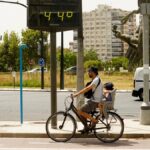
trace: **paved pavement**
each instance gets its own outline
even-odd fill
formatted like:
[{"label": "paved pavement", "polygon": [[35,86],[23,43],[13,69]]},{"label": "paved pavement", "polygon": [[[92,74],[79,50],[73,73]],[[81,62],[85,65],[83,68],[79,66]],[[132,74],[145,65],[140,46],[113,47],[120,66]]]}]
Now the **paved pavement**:
[{"label": "paved pavement", "polygon": [[[12,137],[29,138],[47,138],[46,132],[45,129],[45,122],[41,121],[35,122],[37,121],[31,122],[25,122],[22,124],[19,123],[21,122],[10,122],[12,121],[2,122],[1,120],[0,125],[0,137]],[[125,130],[124,133],[123,138],[150,138],[150,125],[141,125],[139,122],[139,120],[131,119],[124,119],[125,126]],[[80,133],[76,133],[75,137],[83,137],[86,135],[81,135]],[[93,135],[89,135],[90,138],[95,136]],[[61,135],[62,137],[62,134]],[[87,138],[87,135],[86,136]]]},{"label": "paved pavement", "polygon": [[[48,138],[48,136],[46,134],[45,126],[45,122],[43,121],[31,121],[25,122],[22,124],[19,123],[21,122],[7,121],[0,121],[0,137],[13,137],[30,138]],[[124,119],[125,128],[123,138],[150,138],[150,125],[141,125],[138,118],[137,119],[133,118],[131,119],[125,118],[127,119]],[[83,137],[85,136],[78,133],[77,133],[75,137]],[[48,91],[46,90],[38,90],[32,89],[33,92],[34,91]],[[126,90],[121,90],[123,91],[118,91],[121,92],[129,92]],[[89,137],[94,137],[93,135],[89,135]],[[25,89],[30,91],[31,91],[31,89]],[[63,92],[65,91],[69,91],[67,90],[63,90]],[[2,89],[5,90],[10,90],[8,89]],[[16,89],[14,90],[18,90],[20,89]],[[0,90],[2,90],[1,88]],[[87,135],[86,136],[87,138]]]}]

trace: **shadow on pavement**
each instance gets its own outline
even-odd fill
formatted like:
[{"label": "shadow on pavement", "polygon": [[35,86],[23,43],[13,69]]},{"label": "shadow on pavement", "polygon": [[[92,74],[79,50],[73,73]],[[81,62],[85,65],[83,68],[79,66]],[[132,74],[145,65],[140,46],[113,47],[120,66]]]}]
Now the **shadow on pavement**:
[{"label": "shadow on pavement", "polygon": [[139,102],[143,102],[143,101],[139,99],[135,99],[134,101]]},{"label": "shadow on pavement", "polygon": [[80,144],[82,146],[90,147],[91,146],[95,146],[93,147],[97,146],[102,145],[100,146],[107,147],[114,147],[112,148],[122,146],[131,147],[138,143],[138,142],[133,141],[130,139],[131,140],[125,139],[121,139],[113,143],[104,143],[99,140],[95,138],[74,138],[69,141],[65,143],[69,143]]}]

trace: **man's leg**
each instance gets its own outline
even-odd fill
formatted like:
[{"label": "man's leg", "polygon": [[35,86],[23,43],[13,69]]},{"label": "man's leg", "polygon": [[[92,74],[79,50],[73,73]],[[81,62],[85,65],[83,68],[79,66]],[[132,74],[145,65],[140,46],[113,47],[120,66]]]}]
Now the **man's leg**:
[{"label": "man's leg", "polygon": [[[87,103],[88,104],[83,105],[80,110],[83,112],[88,113],[88,114],[93,111],[98,107],[98,103],[94,102],[93,102],[89,100]],[[84,133],[88,128],[87,123],[87,119],[85,117],[81,116],[84,121],[86,124],[85,123],[85,128],[84,129],[79,131],[80,132]]]}]

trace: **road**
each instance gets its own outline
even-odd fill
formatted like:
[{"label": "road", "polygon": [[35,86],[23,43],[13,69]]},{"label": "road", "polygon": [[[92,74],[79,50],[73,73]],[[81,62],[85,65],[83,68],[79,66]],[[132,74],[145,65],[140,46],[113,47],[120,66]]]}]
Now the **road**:
[{"label": "road", "polygon": [[[50,106],[50,92],[29,92],[25,91],[27,92],[23,92],[23,103],[24,121],[37,121],[46,120],[49,116],[51,111]],[[0,121],[19,121],[20,119],[20,100],[19,91],[0,91]],[[124,118],[138,118],[140,110],[140,107],[142,102],[139,101],[135,98],[131,96],[131,92],[118,92],[116,95],[115,107],[118,111],[117,112]],[[65,97],[71,94],[71,92],[58,92],[57,96],[58,98],[57,105],[58,103],[58,110],[64,110],[64,101]]]},{"label": "road", "polygon": [[22,150],[28,150],[29,148],[33,150],[35,149],[36,150],[58,150],[141,150],[145,149],[149,150],[150,146],[150,139],[122,139],[114,143],[109,143],[111,144],[106,143],[102,143],[102,142],[94,138],[94,139],[85,138],[83,139],[73,139],[70,141],[66,143],[58,143],[54,142],[47,138],[41,138],[43,139],[36,138],[32,139],[28,138],[22,139],[24,138],[1,138],[0,141],[0,150],[8,150],[13,149]]}]

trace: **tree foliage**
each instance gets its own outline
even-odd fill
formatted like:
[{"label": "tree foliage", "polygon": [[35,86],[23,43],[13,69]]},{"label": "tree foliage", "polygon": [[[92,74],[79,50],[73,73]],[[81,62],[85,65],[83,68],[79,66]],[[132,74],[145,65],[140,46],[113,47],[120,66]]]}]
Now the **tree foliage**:
[{"label": "tree foliage", "polygon": [[103,64],[101,60],[89,60],[85,62],[84,65],[85,70],[86,69],[93,66],[97,67],[99,70],[103,70]]},{"label": "tree foliage", "polygon": [[[30,68],[31,68],[35,65],[38,64],[38,60],[40,56],[38,56],[38,43],[40,42],[41,36],[40,31],[36,30],[26,29],[27,30],[23,30],[22,33],[22,42],[27,44],[28,48],[24,51],[23,55],[24,59],[24,65],[25,69]],[[44,32],[44,37],[43,35],[44,41],[47,41],[47,35],[49,34],[45,33]],[[45,55],[45,45],[43,51],[44,53],[44,57]],[[45,56],[44,59],[46,59]]]},{"label": "tree foliage", "polygon": [[85,50],[84,55],[84,61],[94,60],[98,60],[98,55],[96,51],[94,50],[87,50],[89,51]]},{"label": "tree foliage", "polygon": [[[77,65],[76,64],[76,54],[68,49],[64,49],[64,67],[65,69],[69,67]],[[58,62],[60,62],[61,56],[61,52],[59,48],[58,50],[57,54],[57,58]]]},{"label": "tree foliage", "polygon": [[10,35],[6,32],[5,34],[4,32],[3,40],[1,44],[0,45],[0,71],[8,71],[10,69],[14,70],[18,70],[18,56],[19,54],[18,45],[20,41],[18,36],[15,32],[11,32]]},{"label": "tree foliage", "polygon": [[[21,42],[27,44],[28,48],[24,50],[23,51],[23,69],[26,70],[33,67],[38,64],[38,60],[40,57],[39,55],[38,57],[37,50],[38,44],[37,44],[40,40],[41,36],[39,31],[32,30],[28,29],[22,31],[22,38],[20,41],[19,35],[12,31],[9,35],[6,31],[3,36],[3,40],[0,44],[0,71],[10,71],[12,70],[19,71],[19,43]],[[46,40],[47,42],[47,36],[48,34],[44,32],[43,37],[45,42]],[[43,48],[45,58],[46,60],[45,48],[46,50],[47,45],[44,45],[44,50]]]}]

